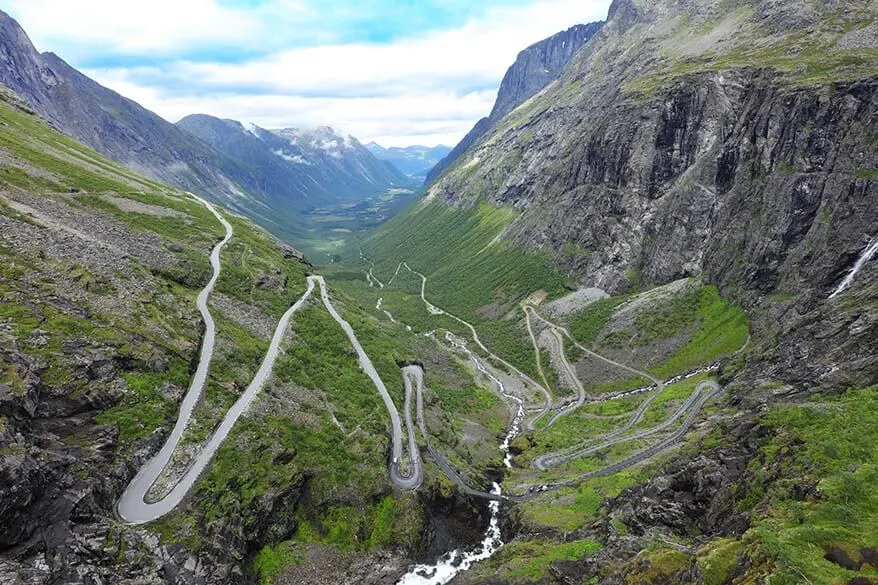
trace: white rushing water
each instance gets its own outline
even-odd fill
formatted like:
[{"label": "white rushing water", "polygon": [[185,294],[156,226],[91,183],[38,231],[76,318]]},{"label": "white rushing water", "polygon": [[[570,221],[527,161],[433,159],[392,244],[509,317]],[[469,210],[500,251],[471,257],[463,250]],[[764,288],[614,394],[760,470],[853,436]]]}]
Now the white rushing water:
[{"label": "white rushing water", "polygon": [[[491,516],[485,537],[480,546],[470,552],[452,551],[439,558],[434,565],[415,565],[398,581],[397,585],[445,585],[460,573],[469,570],[475,563],[488,559],[503,546],[499,524],[500,501],[493,500],[488,503]],[[474,353],[467,348],[466,342],[450,332],[446,332],[446,339],[455,347],[465,352],[480,372],[487,376],[495,384],[502,395],[516,403],[518,408],[509,430],[500,447],[504,454],[504,463],[507,468],[511,468],[510,444],[519,433],[525,414],[523,402],[520,398],[506,392],[503,383],[487,369]],[[501,488],[498,483],[493,483],[491,493],[501,496]]]},{"label": "white rushing water", "polygon": [[854,266],[837,288],[829,297],[830,299],[836,297],[849,287],[853,282],[857,274],[878,252],[878,238],[875,238],[866,248],[857,261]]},{"label": "white rushing water", "polygon": [[446,332],[446,337],[447,341],[457,348],[465,352],[480,372],[486,376],[496,385],[498,390],[501,395],[517,404],[518,408],[509,430],[504,440],[499,447],[504,453],[504,465],[508,468],[512,468],[512,457],[510,453],[510,444],[517,437],[520,432],[522,423],[525,416],[524,404],[522,399],[514,395],[507,392],[502,381],[491,373],[477,356],[466,346],[466,342],[450,332]]},{"label": "white rushing water", "polygon": [[[483,541],[479,547],[469,552],[463,552],[455,550],[445,554],[433,565],[417,565],[399,580],[397,585],[445,585],[460,573],[469,569],[476,563],[488,559],[503,546],[499,524],[500,501],[492,501],[488,503],[491,514],[491,519]],[[498,484],[494,482],[492,492],[499,496],[502,490]]]}]

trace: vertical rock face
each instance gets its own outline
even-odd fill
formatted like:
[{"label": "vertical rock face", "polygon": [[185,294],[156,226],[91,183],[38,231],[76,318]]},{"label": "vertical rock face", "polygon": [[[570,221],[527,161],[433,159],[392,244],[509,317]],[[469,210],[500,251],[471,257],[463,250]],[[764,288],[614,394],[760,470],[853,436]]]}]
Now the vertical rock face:
[{"label": "vertical rock face", "polygon": [[480,120],[461,142],[427,174],[426,183],[431,184],[464,153],[490,131],[499,120],[539,92],[560,76],[578,50],[596,35],[604,23],[597,22],[584,25],[578,25],[552,36],[529,47],[520,53],[515,63],[509,68],[502,81],[494,107],[489,117]]},{"label": "vertical rock face", "polygon": [[[616,0],[608,23],[575,57],[559,80],[500,121],[429,188],[430,196],[460,206],[484,200],[522,212],[503,237],[526,249],[551,253],[566,272],[579,275],[585,285],[621,293],[633,284],[665,284],[681,277],[702,275],[727,295],[756,311],[769,295],[801,295],[800,315],[809,313],[831,293],[875,234],[878,223],[878,154],[874,146],[878,131],[878,68],[876,64],[878,11],[871,2],[851,2],[842,7],[806,2],[748,1],[733,9],[702,0],[675,3]],[[857,381],[878,375],[876,360],[863,359],[855,364]],[[874,327],[851,329],[865,346],[874,348]],[[820,376],[820,360],[813,360],[803,380]],[[876,301],[864,299],[856,314],[868,315]],[[868,287],[874,266],[862,273],[860,285]]]},{"label": "vertical rock face", "polygon": [[572,59],[574,54],[599,31],[603,22],[578,25],[554,35],[527,48],[519,54],[516,61],[509,69],[502,80],[497,100],[490,116],[490,120],[497,121],[536,94],[559,77]]},{"label": "vertical rock face", "polygon": [[54,115],[47,89],[57,84],[57,80],[53,72],[43,65],[41,57],[31,43],[26,34],[16,22],[0,11],[0,72],[0,81],[27,101],[51,122],[58,126],[58,121]]}]

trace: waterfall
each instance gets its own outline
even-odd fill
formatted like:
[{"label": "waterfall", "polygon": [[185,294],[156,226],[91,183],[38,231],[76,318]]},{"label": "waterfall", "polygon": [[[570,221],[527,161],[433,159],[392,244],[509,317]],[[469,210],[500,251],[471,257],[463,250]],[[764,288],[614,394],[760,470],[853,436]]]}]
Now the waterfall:
[{"label": "waterfall", "polygon": [[855,277],[865,264],[869,262],[878,250],[878,238],[874,238],[869,244],[858,259],[854,266],[835,290],[829,297],[830,299],[834,298],[850,287]]}]

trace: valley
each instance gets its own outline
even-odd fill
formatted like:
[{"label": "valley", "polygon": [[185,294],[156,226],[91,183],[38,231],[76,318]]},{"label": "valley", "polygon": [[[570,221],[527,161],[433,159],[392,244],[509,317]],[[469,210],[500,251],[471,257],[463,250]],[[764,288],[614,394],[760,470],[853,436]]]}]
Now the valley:
[{"label": "valley", "polygon": [[311,209],[302,213],[306,232],[297,240],[297,245],[310,256],[323,262],[333,262],[347,249],[366,234],[403,210],[418,198],[418,189],[398,188],[383,194],[364,198],[356,202],[333,205]]},{"label": "valley", "polygon": [[[878,49],[878,6],[868,0],[832,2],[614,0],[604,21],[573,26],[522,49],[499,85],[493,108],[455,147],[383,148],[326,125],[255,124],[199,113],[172,123],[91,80],[52,53],[39,53],[18,23],[0,11],[0,528],[0,582],[15,585],[318,585],[356,582],[365,585],[867,585],[878,582],[878,85],[872,54]],[[441,110],[434,121],[437,135],[451,126]]]}]

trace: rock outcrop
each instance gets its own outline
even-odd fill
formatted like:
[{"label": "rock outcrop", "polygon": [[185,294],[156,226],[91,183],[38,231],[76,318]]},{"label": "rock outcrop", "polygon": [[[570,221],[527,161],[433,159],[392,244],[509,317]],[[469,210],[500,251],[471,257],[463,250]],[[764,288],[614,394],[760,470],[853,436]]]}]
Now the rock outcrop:
[{"label": "rock outcrop", "polygon": [[565,31],[560,32],[523,50],[518,56],[516,61],[505,74],[500,86],[497,99],[490,115],[480,120],[458,145],[426,174],[426,184],[431,184],[464,153],[490,131],[499,120],[532,97],[560,76],[580,48],[595,36],[602,26],[603,21],[584,25],[577,25]]},{"label": "rock outcrop", "polygon": [[[867,28],[878,18],[872,5],[862,2],[797,11],[789,3],[749,2],[745,9],[723,12],[711,2],[688,0],[683,7],[629,0],[616,0],[603,30],[579,52],[560,80],[501,121],[428,190],[430,196],[456,206],[470,206],[481,199],[522,212],[503,237],[523,248],[551,253],[566,272],[580,275],[586,285],[618,293],[634,285],[667,283],[682,277],[702,275],[728,296],[755,311],[769,295],[788,294],[800,298],[797,312],[810,312],[823,303],[874,236],[878,218],[878,153],[875,149],[878,69],[857,50],[841,42],[852,29]],[[876,361],[867,359],[855,362],[861,379],[876,375]],[[857,338],[874,349],[874,329],[868,324]],[[821,31],[802,40],[795,34],[805,25]],[[865,317],[874,299],[853,312]],[[871,266],[861,276],[860,284],[868,282]],[[758,38],[768,45],[752,48]],[[833,304],[823,314],[838,310]]]}]

